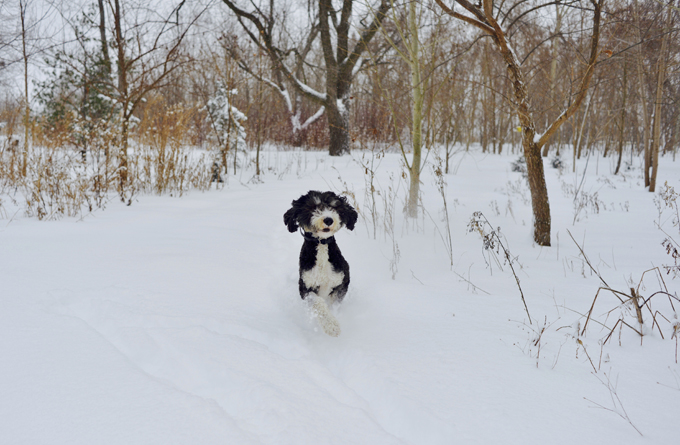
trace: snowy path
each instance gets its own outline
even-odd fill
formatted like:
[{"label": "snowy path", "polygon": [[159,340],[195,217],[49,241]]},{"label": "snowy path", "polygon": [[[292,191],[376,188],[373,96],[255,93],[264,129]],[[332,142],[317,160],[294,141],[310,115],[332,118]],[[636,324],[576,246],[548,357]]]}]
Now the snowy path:
[{"label": "snowy path", "polygon": [[[677,415],[680,411],[680,392],[655,384],[659,379],[672,385],[672,343],[650,340],[643,350],[630,344],[612,361],[621,375],[621,396],[643,439],[618,415],[596,408],[583,397],[606,404],[611,396],[594,375],[583,354],[575,359],[576,347],[560,332],[552,332],[540,366],[526,347],[527,335],[522,328],[523,310],[511,276],[476,265],[473,281],[491,294],[473,293],[467,284],[448,271],[447,259],[434,237],[406,236],[401,243],[403,257],[397,281],[390,280],[386,245],[369,237],[364,226],[338,234],[338,241],[353,270],[350,292],[336,314],[344,332],[339,338],[328,337],[317,327],[297,295],[297,259],[301,238],[286,231],[281,218],[291,199],[311,188],[326,188],[318,172],[299,179],[268,182],[251,190],[241,187],[182,198],[144,197],[130,208],[115,205],[80,222],[69,220],[47,223],[18,219],[0,231],[0,444],[105,444],[326,444],[481,444],[657,443],[678,436]],[[580,301],[566,303],[580,309],[592,299],[593,284],[565,271],[553,252],[521,248],[521,238],[512,244],[522,253],[527,271],[522,277],[535,317],[556,313],[551,291],[560,299],[581,293]],[[457,231],[457,253],[460,272],[467,272],[479,255],[479,240]],[[469,180],[464,172],[450,179],[463,207],[499,196],[490,184],[487,197],[455,183]],[[527,228],[519,223],[507,233],[527,238]],[[562,255],[574,254],[562,230]],[[458,224],[463,227],[473,208],[465,208]],[[555,279],[547,280],[539,270],[542,264]],[[563,314],[565,326],[577,319]],[[526,209],[515,209],[517,219],[526,214]]]}]

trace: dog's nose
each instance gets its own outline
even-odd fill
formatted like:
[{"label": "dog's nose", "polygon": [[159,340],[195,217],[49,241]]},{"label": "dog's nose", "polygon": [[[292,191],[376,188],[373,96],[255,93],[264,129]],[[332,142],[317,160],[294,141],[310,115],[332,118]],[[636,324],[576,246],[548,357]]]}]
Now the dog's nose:
[{"label": "dog's nose", "polygon": [[323,221],[327,226],[331,226],[333,223],[333,219],[329,217],[328,217],[323,220]]}]

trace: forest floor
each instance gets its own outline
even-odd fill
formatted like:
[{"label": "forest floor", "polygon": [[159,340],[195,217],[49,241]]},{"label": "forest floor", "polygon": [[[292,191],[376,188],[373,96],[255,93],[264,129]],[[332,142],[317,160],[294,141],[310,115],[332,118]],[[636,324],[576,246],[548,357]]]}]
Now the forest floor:
[{"label": "forest floor", "polygon": [[[587,314],[604,279],[609,287],[629,295],[633,286],[645,299],[660,290],[677,296],[680,282],[661,268],[674,263],[661,244],[667,233],[680,240],[671,210],[643,187],[639,159],[620,175],[612,175],[612,158],[579,159],[574,173],[569,156],[560,170],[545,164],[552,214],[552,248],[532,243],[532,219],[527,182],[511,168],[518,155],[456,151],[448,175],[433,175],[433,155],[423,171],[421,218],[403,220],[404,181],[400,155],[356,151],[350,156],[331,158],[321,152],[264,151],[262,181],[251,181],[251,170],[230,177],[222,189],[176,197],[146,195],[127,206],[112,199],[106,210],[46,223],[17,214],[0,221],[0,443],[7,444],[471,444],[676,443],[680,434],[680,370],[677,337],[671,337],[680,303],[664,294],[654,295],[640,325],[632,302],[621,303],[613,292],[600,291],[585,333]],[[351,268],[351,287],[344,302],[333,309],[343,331],[337,339],[325,335],[298,294],[298,256],[303,237],[287,231],[281,217],[292,201],[311,189],[346,192],[361,214],[354,232],[343,230],[335,236]],[[483,214],[510,253],[526,304],[502,250],[484,249],[482,238],[468,223],[477,210]],[[658,183],[680,189],[680,163],[662,157]],[[445,192],[448,222],[437,180]],[[372,195],[370,165],[375,172]]]}]

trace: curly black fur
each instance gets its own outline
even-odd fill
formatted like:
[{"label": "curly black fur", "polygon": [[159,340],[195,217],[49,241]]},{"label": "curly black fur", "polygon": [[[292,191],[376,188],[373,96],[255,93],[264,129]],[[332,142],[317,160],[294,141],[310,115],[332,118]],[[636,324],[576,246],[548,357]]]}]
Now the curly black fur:
[{"label": "curly black fur", "polygon": [[[311,191],[292,202],[291,207],[284,215],[284,223],[290,232],[294,232],[301,228],[304,232],[304,241],[300,254],[299,264],[300,268],[299,291],[303,300],[310,292],[319,295],[320,289],[319,283],[338,284],[328,289],[328,296],[335,301],[341,301],[347,292],[350,279],[349,266],[342,255],[333,235],[343,226],[350,230],[354,229],[358,216],[354,208],[348,203],[346,198],[331,192]],[[330,215],[324,221],[333,219],[334,231],[321,229],[313,223],[314,216],[321,213]],[[308,276],[316,268],[323,268],[326,263],[330,263],[331,270],[324,274],[317,273],[313,280]],[[339,220],[335,222],[335,214]]]},{"label": "curly black fur", "polygon": [[[329,294],[331,301],[341,302],[347,292],[350,281],[350,274],[349,265],[343,256],[336,242],[328,242],[328,260],[332,266],[334,271],[343,273],[342,283],[332,288]],[[305,240],[301,249],[299,262],[300,266],[299,291],[303,299],[310,293],[319,294],[319,286],[314,286],[310,287],[303,279],[303,273],[312,269],[317,264],[318,250],[318,244]]]},{"label": "curly black fur", "polygon": [[307,227],[311,226],[311,219],[314,211],[318,209],[329,208],[337,211],[344,226],[349,230],[353,230],[358,217],[357,213],[344,196],[339,196],[332,192],[309,191],[306,195],[301,196],[299,199],[292,201],[291,207],[284,215],[284,222],[291,233],[297,230],[298,226]]}]

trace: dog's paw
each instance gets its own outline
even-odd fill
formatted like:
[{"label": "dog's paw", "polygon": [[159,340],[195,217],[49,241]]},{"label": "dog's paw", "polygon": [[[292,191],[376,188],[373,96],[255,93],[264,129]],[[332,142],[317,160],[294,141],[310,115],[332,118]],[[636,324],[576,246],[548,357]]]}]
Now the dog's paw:
[{"label": "dog's paw", "polygon": [[333,337],[337,337],[341,334],[341,330],[338,322],[330,313],[328,318],[320,319],[320,321],[322,328],[326,334]]},{"label": "dog's paw", "polygon": [[325,301],[320,297],[315,297],[313,305],[313,310],[323,330],[327,335],[335,337],[339,336],[341,332],[340,326],[336,318],[331,313]]}]

